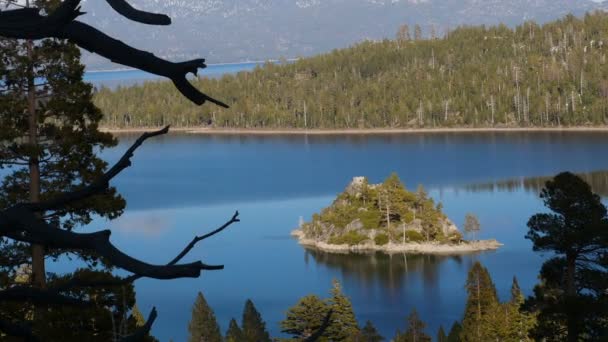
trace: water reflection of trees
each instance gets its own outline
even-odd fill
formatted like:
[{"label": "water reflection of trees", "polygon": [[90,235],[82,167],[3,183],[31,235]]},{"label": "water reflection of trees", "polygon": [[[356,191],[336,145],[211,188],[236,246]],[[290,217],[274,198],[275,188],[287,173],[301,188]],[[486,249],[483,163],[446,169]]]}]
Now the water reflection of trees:
[{"label": "water reflection of trees", "polygon": [[329,253],[306,247],[305,256],[307,262],[312,258],[316,264],[340,271],[344,280],[358,284],[362,287],[370,288],[379,285],[392,293],[401,292],[412,282],[421,282],[425,291],[438,291],[440,266],[445,263],[451,262],[459,265],[465,264],[472,259],[470,255],[459,256],[431,255],[398,253],[390,255],[378,252],[341,254]]},{"label": "water reflection of trees", "polygon": [[[464,190],[475,192],[483,192],[506,191],[512,192],[524,189],[525,191],[539,193],[544,186],[546,181],[551,179],[554,176],[544,176],[542,177],[529,177],[510,179],[493,182],[466,185]],[[608,197],[608,170],[601,170],[587,173],[576,173],[592,187],[593,191],[603,197]]]}]

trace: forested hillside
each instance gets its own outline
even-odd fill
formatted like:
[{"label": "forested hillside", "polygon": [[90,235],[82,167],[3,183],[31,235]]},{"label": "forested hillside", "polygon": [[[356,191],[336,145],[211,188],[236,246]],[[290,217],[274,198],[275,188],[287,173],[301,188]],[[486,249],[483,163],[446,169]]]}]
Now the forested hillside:
[{"label": "forested hillside", "polygon": [[485,27],[459,27],[443,37],[422,39],[419,28],[400,27],[395,40],[367,41],[352,47],[282,65],[268,64],[250,73],[242,73],[217,79],[200,79],[195,83],[212,96],[226,101],[232,108],[227,110],[212,106],[193,107],[175,91],[172,83],[158,82],[116,90],[100,89],[95,101],[105,114],[104,125],[111,127],[157,126],[170,123],[176,126],[201,126],[251,128],[372,128],[473,126],[486,127],[602,125],[607,123],[608,107],[608,66],[605,61],[608,50],[608,14],[597,12],[581,18],[570,16],[542,26],[529,22],[510,30],[507,26]]}]

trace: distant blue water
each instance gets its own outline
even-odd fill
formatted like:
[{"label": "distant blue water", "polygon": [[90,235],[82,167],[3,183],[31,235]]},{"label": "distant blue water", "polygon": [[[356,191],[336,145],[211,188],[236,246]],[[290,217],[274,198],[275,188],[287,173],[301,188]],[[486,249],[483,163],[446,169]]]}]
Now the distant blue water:
[{"label": "distant blue water", "polygon": [[[119,86],[129,86],[147,81],[163,79],[162,77],[139,70],[132,69],[126,70],[102,71],[88,71],[85,73],[84,80],[91,83],[96,86],[104,86],[112,88]],[[203,69],[199,69],[198,77],[220,77],[226,74],[234,74],[243,71],[252,71],[256,66],[263,65],[265,62],[247,62],[243,63],[212,64]]]},{"label": "distant blue water", "polygon": [[[202,291],[213,308],[224,332],[231,317],[240,320],[245,299],[251,298],[263,316],[272,335],[281,336],[279,323],[287,309],[303,296],[311,294],[327,297],[334,277],[342,282],[345,293],[351,298],[359,321],[372,320],[386,338],[392,338],[396,330],[405,328],[405,318],[414,307],[428,324],[427,332],[434,336],[442,323],[447,330],[454,320],[462,318],[466,296],[464,285],[468,268],[476,259],[488,267],[502,299],[508,299],[512,276],[516,275],[523,290],[529,294],[536,283],[543,256],[532,252],[530,242],[524,239],[527,219],[544,208],[536,193],[517,188],[497,191],[468,191],[465,186],[516,178],[551,175],[564,170],[582,172],[608,169],[608,159],[603,157],[608,146],[608,133],[436,133],[379,136],[251,136],[174,134],[149,140],[136,152],[132,166],[119,175],[112,183],[127,200],[127,209],[121,218],[112,222],[98,221],[86,228],[92,230],[109,227],[113,230],[112,241],[133,256],[152,263],[167,263],[195,236],[208,232],[228,219],[236,209],[240,210],[242,222],[196,247],[184,261],[202,260],[211,264],[225,264],[226,270],[204,273],[200,278],[163,281],[143,279],[136,283],[138,304],[145,313],[154,305],[160,313],[152,332],[162,341],[186,341],[192,305],[198,291]],[[496,238],[506,245],[497,251],[457,257],[406,255],[332,255],[302,248],[289,235],[302,215],[307,221],[312,214],[327,206],[354,176],[368,176],[371,182],[379,182],[395,170],[411,190],[420,183],[425,185],[433,198],[443,203],[446,214],[461,227],[467,212],[477,213],[482,227],[481,238]],[[113,163],[136,136],[122,136],[119,147],[104,152],[104,157]]]}]

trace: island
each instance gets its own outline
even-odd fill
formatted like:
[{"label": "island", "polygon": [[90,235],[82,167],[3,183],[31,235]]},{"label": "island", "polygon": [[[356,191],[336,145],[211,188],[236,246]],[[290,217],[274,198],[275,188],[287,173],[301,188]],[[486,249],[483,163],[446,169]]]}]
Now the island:
[{"label": "island", "polygon": [[340,193],[330,206],[313,215],[311,222],[300,222],[300,227],[292,232],[301,245],[329,252],[343,253],[354,252],[379,251],[387,253],[398,253],[405,252],[417,253],[456,254],[498,249],[502,244],[495,240],[478,240],[468,241],[463,239],[463,235],[458,228],[443,212],[442,203],[436,203],[427,193],[422,185],[414,192],[408,191],[395,172],[380,184],[369,184],[367,177],[355,177],[342,193]]}]

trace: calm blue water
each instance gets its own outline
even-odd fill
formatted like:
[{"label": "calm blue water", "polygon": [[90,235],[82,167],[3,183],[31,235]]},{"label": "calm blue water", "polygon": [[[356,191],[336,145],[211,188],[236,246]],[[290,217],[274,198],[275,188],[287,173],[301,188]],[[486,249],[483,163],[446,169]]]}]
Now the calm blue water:
[{"label": "calm blue water", "polygon": [[[139,70],[133,69],[127,70],[105,71],[89,71],[85,73],[84,80],[91,83],[96,86],[104,86],[112,88],[119,86],[128,86],[147,81],[162,79],[162,77]],[[199,70],[198,77],[220,77],[226,74],[232,74],[244,71],[251,71],[257,66],[263,65],[264,62],[248,62],[244,63],[212,64],[203,69]]]},{"label": "calm blue water", "polygon": [[[386,338],[393,337],[396,329],[404,328],[406,315],[415,307],[429,326],[428,332],[435,336],[440,323],[447,327],[462,316],[466,296],[464,286],[467,270],[478,259],[489,269],[502,299],[508,298],[512,276],[517,275],[524,292],[531,293],[543,257],[531,251],[531,244],[525,238],[527,218],[544,209],[535,192],[516,188],[511,191],[468,191],[467,185],[527,177],[551,175],[563,170],[582,172],[608,169],[608,159],[602,158],[608,145],[608,133],[537,133],[437,134],[362,136],[281,136],[171,135],[150,140],[137,151],[131,167],[117,177],[113,183],[128,200],[127,210],[121,218],[112,222],[97,222],[87,229],[110,227],[114,232],[112,239],[120,248],[141,259],[155,263],[167,263],[196,235],[206,232],[223,223],[238,208],[242,221],[220,235],[198,246],[184,261],[202,260],[207,263],[227,265],[225,270],[205,273],[201,278],[170,281],[141,280],[136,283],[137,297],[141,310],[147,312],[154,304],[160,313],[152,331],[162,341],[185,341],[193,302],[198,291],[202,291],[213,308],[224,332],[231,317],[240,319],[245,299],[251,298],[263,316],[271,333],[280,337],[279,323],[287,309],[301,297],[313,293],[327,298],[333,278],[341,280],[345,293],[351,298],[360,323],[370,318]],[[448,216],[461,226],[466,212],[476,212],[482,225],[481,238],[496,238],[506,245],[498,251],[458,257],[407,255],[333,255],[304,249],[288,235],[302,215],[305,219],[329,204],[354,176],[366,175],[373,182],[379,182],[393,171],[397,171],[410,189],[423,183],[435,199],[442,202]],[[114,162],[132,140],[133,136],[122,136],[120,146],[103,154],[109,161]]]}]

